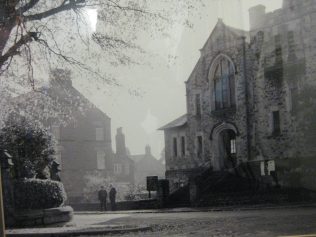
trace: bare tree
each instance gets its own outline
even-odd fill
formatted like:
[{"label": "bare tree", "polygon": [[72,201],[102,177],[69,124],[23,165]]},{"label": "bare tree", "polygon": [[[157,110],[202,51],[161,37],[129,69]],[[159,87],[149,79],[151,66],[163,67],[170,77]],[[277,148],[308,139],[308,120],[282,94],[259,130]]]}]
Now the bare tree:
[{"label": "bare tree", "polygon": [[[99,71],[92,69],[85,63],[68,55],[60,46],[60,40],[57,40],[56,34],[57,23],[63,24],[63,29],[72,27],[74,23],[77,27],[77,35],[88,48],[89,46],[89,40],[85,40],[79,29],[80,21],[83,21],[84,10],[88,8],[98,8],[98,19],[103,25],[107,27],[106,31],[93,33],[90,38],[102,50],[107,53],[107,57],[112,59],[112,65],[124,65],[135,62],[127,52],[136,51],[143,53],[142,48],[135,44],[133,40],[135,39],[138,30],[145,30],[149,26],[154,26],[157,32],[161,32],[166,23],[173,21],[168,16],[168,12],[174,15],[181,14],[179,8],[180,4],[187,11],[191,11],[196,5],[196,0],[191,5],[190,0],[186,0],[179,4],[177,1],[165,0],[159,1],[169,4],[167,9],[156,11],[148,7],[156,2],[147,0],[140,1],[136,0],[57,0],[53,1],[47,0],[0,0],[0,75],[5,72],[10,68],[13,59],[17,56],[23,59],[23,66],[27,69],[29,82],[34,87],[33,69],[34,53],[32,49],[32,44],[37,44],[39,48],[38,54],[45,58],[47,55],[56,57],[63,60],[69,64],[93,73],[100,77],[103,77]],[[73,19],[66,19],[65,14],[73,16]],[[50,21],[55,20],[53,24]]]}]

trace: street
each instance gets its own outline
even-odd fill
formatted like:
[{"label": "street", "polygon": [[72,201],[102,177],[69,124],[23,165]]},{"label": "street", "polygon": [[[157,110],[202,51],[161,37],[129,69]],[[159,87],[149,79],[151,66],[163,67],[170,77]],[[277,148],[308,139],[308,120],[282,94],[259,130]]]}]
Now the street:
[{"label": "street", "polygon": [[85,220],[91,224],[91,218],[94,217],[94,225],[151,225],[152,231],[124,234],[117,234],[114,236],[142,236],[146,237],[159,236],[192,236],[196,237],[201,236],[260,236],[264,237],[271,236],[316,236],[316,208],[306,208],[294,208],[276,209],[254,210],[231,211],[195,212],[142,213],[108,214],[99,214],[96,220],[94,215],[89,215],[81,214],[75,216],[75,222],[79,221],[84,224]]}]

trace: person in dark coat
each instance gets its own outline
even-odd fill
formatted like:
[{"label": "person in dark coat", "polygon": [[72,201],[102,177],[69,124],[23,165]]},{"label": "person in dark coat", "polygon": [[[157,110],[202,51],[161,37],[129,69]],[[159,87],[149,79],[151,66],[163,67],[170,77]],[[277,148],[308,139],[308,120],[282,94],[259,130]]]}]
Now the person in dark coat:
[{"label": "person in dark coat", "polygon": [[116,190],[111,184],[110,186],[110,190],[109,195],[111,206],[111,210],[114,211],[116,210]]},{"label": "person in dark coat", "polygon": [[107,207],[106,209],[107,196],[107,192],[104,187],[105,186],[101,186],[101,188],[98,193],[98,197],[100,202],[100,211],[106,211]]}]

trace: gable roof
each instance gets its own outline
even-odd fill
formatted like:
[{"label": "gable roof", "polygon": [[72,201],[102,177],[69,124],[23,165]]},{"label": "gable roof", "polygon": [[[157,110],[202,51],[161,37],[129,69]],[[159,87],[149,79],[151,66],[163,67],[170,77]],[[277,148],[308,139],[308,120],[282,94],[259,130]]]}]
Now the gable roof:
[{"label": "gable roof", "polygon": [[187,124],[187,114],[185,114],[169,123],[162,127],[157,130],[168,130],[174,128],[183,126]]},{"label": "gable roof", "polygon": [[80,114],[80,116],[89,116],[93,114],[97,114],[105,119],[110,119],[109,116],[99,109],[82,94],[75,88],[70,84],[56,83],[52,83],[47,87],[42,87],[36,91],[32,91],[22,95],[16,97],[12,99],[12,102],[16,111],[24,111],[24,116],[32,118],[41,122],[48,120],[53,119],[59,124],[65,124],[73,118]]},{"label": "gable roof", "polygon": [[210,35],[205,43],[202,48],[202,50],[206,47],[213,36],[218,29],[223,28],[234,35],[234,36],[239,37],[243,37],[241,36],[248,37],[249,34],[248,31],[247,31],[240,29],[229,26],[225,24],[221,18],[219,18],[218,21],[212,31]]},{"label": "gable roof", "polygon": [[[249,41],[249,32],[244,30],[235,28],[227,25],[223,22],[223,20],[219,18],[218,21],[212,31],[210,35],[206,41],[203,46],[200,50],[202,53],[203,55],[203,53],[211,41],[212,38],[216,31],[217,31],[222,28],[223,29],[224,29],[232,34],[237,37],[241,37],[243,36],[247,38]],[[203,59],[202,55],[198,60],[198,61],[194,67],[188,78],[187,82],[189,82],[192,77],[193,77],[194,73],[198,70],[198,66],[200,65],[203,60]]]},{"label": "gable roof", "polygon": [[145,154],[140,154],[142,155],[131,155],[130,157],[134,162],[138,162],[144,158],[145,156]]}]

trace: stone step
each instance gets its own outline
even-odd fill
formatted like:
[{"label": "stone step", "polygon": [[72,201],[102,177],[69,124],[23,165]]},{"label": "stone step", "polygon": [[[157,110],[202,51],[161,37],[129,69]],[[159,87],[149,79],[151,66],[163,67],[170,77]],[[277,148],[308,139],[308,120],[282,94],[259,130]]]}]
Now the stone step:
[{"label": "stone step", "polygon": [[246,194],[247,193],[242,193],[238,195],[233,195],[225,196],[218,194],[210,195],[202,197],[202,198],[199,203],[199,206],[230,206],[234,205],[251,204],[275,203],[281,203],[288,202],[289,200],[288,196],[284,194],[285,195],[275,194],[255,194],[255,195],[250,193]]}]

